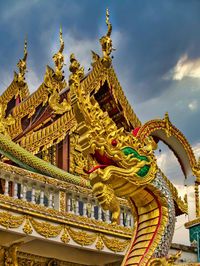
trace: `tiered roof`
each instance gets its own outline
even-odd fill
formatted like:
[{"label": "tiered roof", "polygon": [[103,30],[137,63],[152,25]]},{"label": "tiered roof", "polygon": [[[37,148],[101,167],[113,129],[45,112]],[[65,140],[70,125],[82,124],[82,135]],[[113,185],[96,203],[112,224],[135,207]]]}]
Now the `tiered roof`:
[{"label": "tiered roof", "polygon": [[[24,54],[24,58],[18,63],[19,73],[14,75],[14,79],[10,85],[0,97],[0,102],[3,106],[4,113],[3,114],[5,120],[10,113],[15,121],[8,126],[8,133],[13,141],[17,142],[26,150],[34,154],[44,151],[53,145],[57,144],[66,137],[67,134],[73,134],[76,129],[76,122],[73,111],[70,105],[69,87],[67,87],[62,71],[64,64],[64,58],[62,53],[64,48],[64,43],[62,39],[62,29],[60,29],[60,41],[61,45],[58,53],[53,56],[55,64],[55,71],[47,65],[44,80],[37,90],[33,94],[29,94],[27,83],[23,80],[26,70],[26,63],[27,53],[25,40]],[[112,27],[109,21],[107,12],[107,18],[106,22],[108,26],[108,33],[100,39],[103,57],[101,57],[92,52],[93,63],[92,64],[92,70],[83,77],[81,81],[81,86],[88,95],[93,95],[98,102],[102,110],[107,112],[116,124],[118,128],[124,127],[128,131],[141,127],[141,122],[131,107],[124,93],[113,68],[110,53],[114,50],[111,38]],[[17,97],[20,98],[16,101]],[[12,102],[14,98],[15,102]]]}]

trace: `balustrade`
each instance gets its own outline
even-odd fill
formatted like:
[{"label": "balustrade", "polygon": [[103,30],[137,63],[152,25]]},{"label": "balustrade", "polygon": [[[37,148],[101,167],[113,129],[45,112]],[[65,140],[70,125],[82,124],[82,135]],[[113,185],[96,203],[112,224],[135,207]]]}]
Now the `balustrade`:
[{"label": "balustrade", "polygon": [[[109,223],[111,223],[111,215],[110,211],[105,211],[99,206],[97,201],[93,198],[94,197],[88,196],[87,198],[85,194],[81,195],[81,193],[77,194],[76,196],[74,192],[66,192],[67,212],[81,216],[82,216],[102,221]],[[122,226],[128,227],[132,227],[133,225],[133,221],[130,207],[128,206],[121,206],[121,211],[120,218],[118,224]]]},{"label": "balustrade", "polygon": [[0,194],[2,194],[6,196],[9,196],[15,199],[18,199],[36,204],[43,206],[45,206],[50,208],[54,208],[55,203],[55,199],[59,196],[57,195],[59,191],[51,186],[43,184],[42,182],[34,181],[27,178],[27,179],[24,178],[14,179],[11,177],[5,176],[7,177],[1,176],[0,182],[1,186]]},{"label": "balustrade", "polygon": [[[72,214],[102,221],[107,223],[111,223],[111,215],[110,211],[105,211],[99,206],[97,201],[91,193],[87,195],[83,193],[72,191],[65,189],[60,190],[59,187],[51,185],[46,182],[43,182],[39,180],[34,180],[24,176],[20,177],[16,176],[1,175],[0,184],[0,194],[24,201],[28,202],[42,206],[55,209],[59,211],[61,204],[61,193],[65,194],[64,200],[62,206],[65,205],[63,211],[65,211]],[[122,226],[129,227],[133,227],[133,218],[129,206],[123,205],[121,208],[121,212],[118,224]]]}]

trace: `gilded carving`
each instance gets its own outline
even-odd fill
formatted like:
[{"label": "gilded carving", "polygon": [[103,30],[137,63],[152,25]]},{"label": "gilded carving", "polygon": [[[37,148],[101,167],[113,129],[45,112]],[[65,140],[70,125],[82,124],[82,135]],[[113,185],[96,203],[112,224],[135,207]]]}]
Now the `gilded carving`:
[{"label": "gilded carving", "polygon": [[[63,232],[60,239],[63,243],[68,243],[70,240],[69,235],[78,245],[85,246],[90,245],[95,242],[98,236],[98,240],[95,246],[97,249],[102,250],[104,246],[103,241],[107,248],[115,252],[119,252],[123,251],[130,241],[131,240],[127,240],[121,241],[116,238],[110,239],[106,237],[100,233],[95,233],[91,234],[84,231],[77,231],[66,225],[61,224],[59,225],[53,225],[47,222],[39,222],[32,217],[28,216],[26,218],[26,222],[23,228],[24,233],[28,234],[32,234],[33,230],[31,224],[37,233],[46,238],[55,237],[59,235],[63,228],[64,228]],[[24,222],[25,216],[23,215],[19,216],[10,215],[9,213],[5,213],[6,221],[5,219],[3,223],[0,219],[1,225],[8,227],[18,227]],[[0,255],[4,256],[4,249],[0,250]],[[8,226],[9,222],[12,218],[12,223]],[[94,226],[90,228],[94,231]],[[115,234],[120,235],[120,233],[118,232]],[[113,242],[113,244],[110,243]]]},{"label": "gilded carving", "polygon": [[26,220],[26,222],[23,228],[23,231],[27,234],[32,234],[33,230],[30,224],[29,218],[27,215]]},{"label": "gilded carving", "polygon": [[64,213],[65,211],[66,213],[66,193],[64,191],[60,191],[60,212]]},{"label": "gilded carving", "polygon": [[127,248],[130,243],[130,240],[126,240],[122,241],[116,238],[109,238],[104,235],[101,236],[101,237],[106,247],[111,250],[115,252],[115,253],[118,252],[122,252]]},{"label": "gilded carving", "polygon": [[[168,205],[167,198],[163,197],[163,193],[157,186],[151,185],[157,176],[157,170],[156,161],[153,150],[157,147],[152,138],[145,137],[141,140],[122,128],[119,129],[109,115],[101,109],[94,96],[90,96],[80,78],[79,74],[81,71],[80,65],[73,56],[71,62],[70,70],[72,73],[69,78],[71,101],[75,117],[77,121],[77,126],[76,130],[79,135],[78,143],[84,156],[92,155],[95,166],[93,169],[84,169],[88,174],[93,191],[100,204],[104,210],[110,210],[112,213],[112,221],[115,225],[119,219],[120,211],[118,197],[124,197],[130,199],[133,212],[135,212],[136,220],[138,226],[136,226],[137,234],[133,233],[132,242],[135,235],[139,239],[140,233],[145,241],[145,230],[149,233],[149,236],[147,248],[136,247],[137,243],[133,244],[125,257],[124,265],[125,263],[129,264],[129,260],[134,255],[136,263],[146,264],[152,256],[161,240],[161,237],[166,227],[168,220]],[[101,236],[104,244],[115,252],[124,250],[129,241],[119,242],[119,239],[110,239],[105,236]],[[139,220],[147,222],[148,229],[137,229],[139,225]],[[153,228],[150,221],[158,217],[161,217],[159,222]],[[152,212],[148,211],[152,204],[148,205],[146,199],[153,204]],[[166,121],[161,122],[170,127],[166,117]],[[98,65],[97,61],[94,68]],[[168,136],[171,131],[168,130]]]},{"label": "gilded carving", "polygon": [[81,152],[80,146],[78,144],[78,136],[76,132],[73,132],[70,136],[70,172],[77,175],[82,176],[87,178],[87,174],[82,170],[84,169],[87,164],[88,166],[88,161],[87,159]]},{"label": "gilded carving", "polygon": [[13,215],[9,212],[0,212],[0,224],[5,227],[8,228],[16,228],[20,226],[24,221],[25,220],[25,216],[24,215],[20,216],[15,216]]},{"label": "gilded carving", "polygon": [[101,60],[102,64],[107,68],[109,68],[112,62],[110,57],[109,56],[113,50],[115,50],[113,46],[111,36],[110,38],[112,31],[112,26],[110,22],[109,21],[109,13],[107,8],[106,13],[106,23],[108,27],[108,30],[106,35],[104,36],[99,40],[102,47],[102,50],[103,56]]},{"label": "gilded carving", "polygon": [[18,266],[17,256],[17,252],[19,248],[19,247],[23,242],[19,243],[17,243],[10,246],[5,252],[5,266]]},{"label": "gilded carving", "polygon": [[57,259],[49,258],[41,256],[39,256],[22,252],[18,252],[18,262],[20,266],[44,266],[51,265],[53,266],[57,265],[62,266],[83,266],[83,264],[79,264],[65,261],[62,261]]},{"label": "gilded carving", "polygon": [[64,65],[65,65],[64,61],[64,57],[62,53],[63,53],[64,47],[64,43],[62,37],[62,24],[60,27],[60,41],[61,45],[58,53],[56,53],[53,57],[53,59],[55,63],[55,73],[56,77],[58,80],[62,80],[63,76],[61,71]]},{"label": "gilded carving", "polygon": [[69,227],[67,227],[68,231],[68,232],[70,236],[74,241],[82,246],[85,246],[90,245],[96,240],[97,236],[97,234],[96,233],[90,234],[84,231],[76,231]]},{"label": "gilded carving", "polygon": [[[75,115],[78,124],[77,131],[80,135],[79,144],[84,155],[95,154],[106,157],[112,160],[117,161],[118,167],[111,165],[105,168],[98,167],[97,171],[91,172],[90,176],[90,180],[94,192],[103,208],[108,209],[112,211],[112,219],[114,223],[117,223],[120,211],[119,203],[109,180],[120,174],[121,179],[127,180],[134,185],[144,185],[150,182],[154,179],[156,171],[156,165],[150,141],[143,144],[137,142],[133,135],[125,132],[123,128],[119,129],[109,116],[101,110],[94,98],[87,96],[86,92],[81,85],[79,76],[80,66],[74,58],[73,56],[72,64],[70,67],[71,74],[69,79],[71,96]],[[142,179],[136,174],[144,170],[141,169],[148,169]],[[112,140],[117,144],[117,148],[112,144]],[[137,158],[132,155],[133,153],[137,153]],[[146,158],[145,160],[141,160],[138,158]],[[76,67],[74,67],[75,63],[76,61]]]},{"label": "gilded carving", "polygon": [[62,242],[67,243],[70,241],[70,240],[67,230],[66,226],[64,226],[64,230],[62,235],[60,239],[61,239]]},{"label": "gilded carving", "polygon": [[24,48],[24,56],[22,60],[19,60],[18,64],[17,65],[17,66],[19,70],[19,74],[17,78],[18,80],[19,85],[22,86],[24,85],[24,76],[27,71],[26,65],[27,53],[27,36],[26,36]]},{"label": "gilded carving", "polygon": [[0,133],[1,133],[6,136],[9,137],[10,137],[9,132],[9,127],[15,123],[15,120],[11,114],[10,113],[6,119],[5,116],[5,108],[1,102],[0,104]]},{"label": "gilded carving", "polygon": [[196,166],[193,166],[193,170],[192,168],[193,172],[193,175],[196,176],[196,181],[199,182],[200,182],[200,158],[199,156],[198,162]]},{"label": "gilded carving", "polygon": [[34,133],[34,138],[30,135],[24,136],[21,140],[21,146],[23,147],[34,154],[38,153],[38,152],[41,148],[45,150],[52,146],[57,144],[58,143],[66,137],[66,132],[75,126],[76,123],[74,119],[74,115],[73,115],[72,111],[70,111],[64,114],[54,122],[52,123],[48,126],[42,129],[41,129]]},{"label": "gilded carving", "polygon": [[93,61],[94,62],[90,64],[93,66],[95,65],[95,64],[99,59],[100,58],[99,55],[95,53],[95,52],[91,50],[91,54]]},{"label": "gilded carving", "polygon": [[198,218],[200,216],[200,212],[199,199],[199,184],[197,183],[195,183],[195,197],[196,211],[196,217]]},{"label": "gilded carving", "polygon": [[8,248],[0,247],[0,266],[18,266],[19,264],[18,265],[17,253],[20,245],[24,243],[23,242],[19,242],[14,244],[13,244],[9,247]]},{"label": "gilded carving", "polygon": [[54,237],[58,236],[63,228],[63,226],[61,225],[53,225],[47,222],[39,222],[34,219],[35,218],[30,218],[30,221],[33,227],[36,231],[39,234],[45,237],[45,238]]},{"label": "gilded carving", "polygon": [[101,231],[105,232],[119,236],[126,237],[130,238],[131,232],[132,234],[132,229],[130,228],[117,225],[109,224],[95,219],[91,219],[87,217],[79,216],[74,215],[70,213],[63,213],[57,210],[49,208],[28,202],[23,201],[18,199],[14,199],[10,197],[4,195],[0,195],[0,206],[6,207],[1,202],[8,204],[11,204],[12,207],[14,204],[18,211],[22,212],[25,210],[23,209],[28,209],[30,214],[34,215],[37,214],[40,218],[44,218],[44,213],[49,220],[53,218],[51,216],[56,217],[60,216],[63,221],[63,223],[68,219],[71,221],[73,218],[73,225],[76,226],[83,228],[88,228],[92,230],[96,229],[97,231]]},{"label": "gilded carving", "polygon": [[102,239],[102,234],[98,234],[98,241],[96,242],[95,247],[99,250],[103,250],[104,246]]},{"label": "gilded carving", "polygon": [[52,92],[49,98],[49,105],[51,108],[55,113],[56,114],[62,114],[71,110],[71,106],[69,102],[65,99],[61,102],[60,103],[61,99],[58,92],[53,88]]},{"label": "gilded carving", "polygon": [[[48,102],[54,112],[58,114],[63,114],[71,109],[69,102],[65,98],[61,103],[61,99],[59,93],[62,90],[66,87],[66,81],[65,81],[61,70],[64,64],[64,58],[62,54],[64,47],[64,43],[62,39],[62,28],[60,31],[60,38],[61,46],[59,52],[52,57],[55,62],[55,73],[48,65],[46,68],[46,73],[44,79],[44,81],[35,93],[25,101],[21,104],[16,106],[13,110],[13,117],[16,119],[14,124],[10,127],[9,132],[12,138],[20,134],[22,130],[21,125],[21,119],[26,116],[29,118],[34,115],[37,108],[41,103],[43,107]],[[19,77],[22,83],[25,69],[23,70],[25,63],[25,59],[19,61],[20,72]]]}]

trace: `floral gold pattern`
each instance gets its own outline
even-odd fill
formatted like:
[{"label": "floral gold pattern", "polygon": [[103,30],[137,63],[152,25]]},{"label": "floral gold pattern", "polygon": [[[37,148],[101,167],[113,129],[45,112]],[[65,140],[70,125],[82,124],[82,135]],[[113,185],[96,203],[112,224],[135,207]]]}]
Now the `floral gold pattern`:
[{"label": "floral gold pattern", "polygon": [[33,227],[36,231],[36,232],[45,237],[45,238],[54,237],[58,236],[63,228],[63,226],[59,225],[58,226],[50,224],[51,223],[45,222],[39,222],[32,218],[30,218],[30,221]]},{"label": "floral gold pattern", "polygon": [[84,231],[76,231],[69,227],[68,228],[68,232],[70,236],[74,241],[82,246],[85,246],[90,245],[96,240],[97,236],[97,234],[95,233],[91,234],[87,233]]},{"label": "floral gold pattern", "polygon": [[130,244],[130,240],[128,240],[120,241],[120,240],[116,238],[112,239],[107,237],[104,235],[101,236],[101,237],[103,241],[107,248],[115,252],[115,253],[118,252],[123,252],[127,247]]},{"label": "floral gold pattern", "polygon": [[26,222],[23,228],[23,231],[27,234],[32,234],[33,230],[30,224],[29,217],[26,217]]},{"label": "floral gold pattern", "polygon": [[0,212],[0,224],[5,227],[8,228],[16,228],[20,226],[24,221],[25,220],[25,216],[24,215],[20,216],[15,216],[13,215],[9,212]]},{"label": "floral gold pattern", "polygon": [[71,240],[70,239],[67,231],[67,229],[65,225],[63,233],[60,239],[61,239],[62,242],[67,243]]},{"label": "floral gold pattern", "polygon": [[95,246],[98,250],[102,250],[104,247],[104,245],[102,239],[102,234],[98,234],[98,241],[97,241]]}]

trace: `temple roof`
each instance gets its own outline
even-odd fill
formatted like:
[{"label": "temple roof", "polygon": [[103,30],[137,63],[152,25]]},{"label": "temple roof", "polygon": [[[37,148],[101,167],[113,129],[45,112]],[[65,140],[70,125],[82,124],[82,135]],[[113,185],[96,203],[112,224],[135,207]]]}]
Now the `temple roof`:
[{"label": "temple roof", "polygon": [[[15,74],[16,77],[8,88],[2,95],[0,99],[6,104],[5,107],[15,120],[8,128],[8,131],[11,138],[19,143],[26,149],[36,154],[41,150],[45,150],[54,143],[59,143],[65,136],[69,130],[72,131],[76,124],[70,105],[69,89],[61,70],[64,65],[64,61],[62,53],[64,48],[64,43],[62,40],[62,30],[60,30],[60,38],[61,46],[59,52],[52,57],[55,62],[55,71],[47,65],[44,80],[37,90],[29,96],[28,87],[24,80],[25,69],[20,69],[20,75]],[[110,23],[108,23],[109,30],[106,36],[102,37],[100,40],[102,47],[103,58],[92,52],[93,63],[91,71],[84,76],[81,81],[81,85],[90,96],[94,95],[99,104],[104,111],[107,111],[118,127],[123,127],[128,131],[141,126],[141,123],[131,107],[122,89],[115,72],[111,64],[111,57],[109,56],[113,49],[110,34]],[[13,96],[17,97],[20,93],[20,100],[14,106],[9,104]],[[25,62],[27,56],[25,48],[25,57],[20,62]],[[106,49],[107,42],[110,43]],[[20,77],[20,82],[18,82],[18,77]],[[22,85],[23,90],[20,89]]]}]

